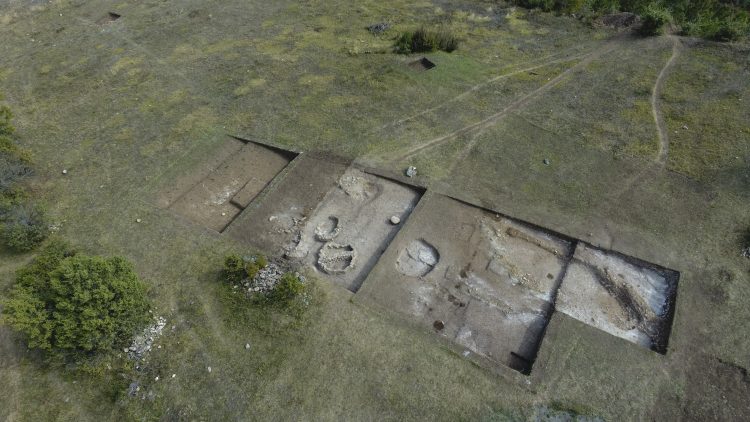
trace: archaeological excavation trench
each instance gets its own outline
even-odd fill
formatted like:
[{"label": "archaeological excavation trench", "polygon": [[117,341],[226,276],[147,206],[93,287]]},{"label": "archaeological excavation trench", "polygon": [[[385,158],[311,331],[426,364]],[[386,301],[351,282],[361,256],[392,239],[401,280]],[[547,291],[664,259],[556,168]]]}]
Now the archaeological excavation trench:
[{"label": "archaeological excavation trench", "polygon": [[441,338],[462,354],[492,368],[507,367],[529,375],[552,316],[556,312],[634,344],[662,354],[666,353],[674,310],[679,273],[610,251],[414,186],[405,178],[390,178],[352,166],[350,162],[304,153],[299,155],[252,142],[234,140],[222,146],[208,164],[164,189],[159,199],[161,206],[198,224],[259,248],[272,256],[283,257],[354,293],[357,300],[377,306]]}]

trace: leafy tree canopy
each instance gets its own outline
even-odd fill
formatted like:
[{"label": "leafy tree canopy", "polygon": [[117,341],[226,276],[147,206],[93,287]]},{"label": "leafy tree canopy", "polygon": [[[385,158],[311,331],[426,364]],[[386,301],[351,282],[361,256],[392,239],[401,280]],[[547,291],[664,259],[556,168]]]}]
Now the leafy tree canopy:
[{"label": "leafy tree canopy", "polygon": [[49,244],[35,260],[17,272],[17,281],[3,305],[4,321],[16,330],[24,334],[30,347],[44,351],[49,358],[76,359],[126,345],[136,331],[142,328],[149,320],[146,286],[136,275],[131,264],[122,257],[98,257],[75,253],[64,243],[55,240]]}]

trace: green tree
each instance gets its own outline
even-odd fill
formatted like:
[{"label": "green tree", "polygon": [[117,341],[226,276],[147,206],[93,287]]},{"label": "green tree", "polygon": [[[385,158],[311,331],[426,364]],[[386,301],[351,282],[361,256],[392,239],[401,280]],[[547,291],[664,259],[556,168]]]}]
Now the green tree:
[{"label": "green tree", "polygon": [[17,280],[8,297],[3,303],[4,322],[25,336],[29,347],[43,350],[49,358],[77,359],[128,344],[135,332],[142,328],[149,320],[146,286],[136,275],[131,264],[122,257],[108,258],[75,254],[66,244],[55,241],[46,247],[35,260],[17,272]]},{"label": "green tree", "polygon": [[641,14],[642,20],[642,25],[639,31],[641,34],[646,36],[659,35],[664,33],[665,27],[673,21],[670,11],[655,2],[650,4],[649,4]]},{"label": "green tree", "polygon": [[[50,232],[48,223],[44,212],[37,207],[26,204],[19,205],[11,205],[8,211],[0,209],[0,219],[3,223],[0,227],[0,239],[4,245],[13,250],[20,252],[26,252],[35,248],[40,244],[48,237]],[[4,208],[4,206],[0,204],[0,208]]]}]

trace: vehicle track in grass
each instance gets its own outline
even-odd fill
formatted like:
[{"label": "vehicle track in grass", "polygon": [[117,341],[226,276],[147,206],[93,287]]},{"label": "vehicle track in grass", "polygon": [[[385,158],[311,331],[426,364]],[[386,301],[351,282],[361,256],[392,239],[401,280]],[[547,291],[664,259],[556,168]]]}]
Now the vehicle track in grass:
[{"label": "vehicle track in grass", "polygon": [[562,57],[558,54],[549,55],[541,59],[542,62],[504,73],[478,83],[456,96],[448,99],[436,105],[404,118],[387,123],[372,130],[368,133],[374,133],[392,127],[400,125],[440,109],[450,104],[461,100],[478,91],[487,85],[516,75],[532,71],[554,64],[583,58],[590,53],[579,53],[581,54],[567,55]]},{"label": "vehicle track in grass", "polygon": [[657,130],[658,140],[658,145],[657,162],[663,166],[667,162],[669,150],[669,140],[668,131],[660,107],[660,102],[659,97],[663,88],[665,79],[677,59],[680,55],[682,50],[682,44],[679,38],[673,35],[668,35],[672,43],[672,54],[661,70],[652,88],[651,102],[652,113]]},{"label": "vehicle track in grass", "polygon": [[[619,35],[611,39],[592,52],[583,56],[581,60],[574,65],[559,74],[540,87],[526,94],[521,96],[501,110],[481,120],[446,134],[420,143],[414,146],[396,158],[398,160],[405,160],[425,150],[438,146],[459,136],[468,133],[485,129],[495,124],[509,114],[522,109],[539,96],[546,93],[566,79],[570,74],[583,68],[599,57],[610,52],[620,46],[623,35]],[[458,161],[466,157],[474,147],[478,138],[474,135],[458,155]]]}]

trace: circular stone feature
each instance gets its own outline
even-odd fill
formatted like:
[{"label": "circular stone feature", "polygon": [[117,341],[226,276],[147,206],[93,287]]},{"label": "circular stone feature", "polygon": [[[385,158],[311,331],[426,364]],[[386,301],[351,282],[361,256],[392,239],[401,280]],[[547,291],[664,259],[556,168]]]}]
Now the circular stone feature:
[{"label": "circular stone feature", "polygon": [[332,242],[327,242],[320,250],[318,257],[318,265],[320,269],[329,274],[341,274],[353,268],[356,255],[354,248],[350,245],[342,245]]},{"label": "circular stone feature", "polygon": [[406,248],[401,251],[396,263],[398,271],[406,276],[415,277],[421,277],[427,275],[436,266],[440,259],[440,255],[438,251],[434,246],[422,239],[418,239],[410,242]]},{"label": "circular stone feature", "polygon": [[322,242],[327,242],[333,240],[340,233],[341,229],[339,225],[339,219],[334,216],[330,216],[323,222],[316,226],[315,231],[315,235],[316,239]]}]

